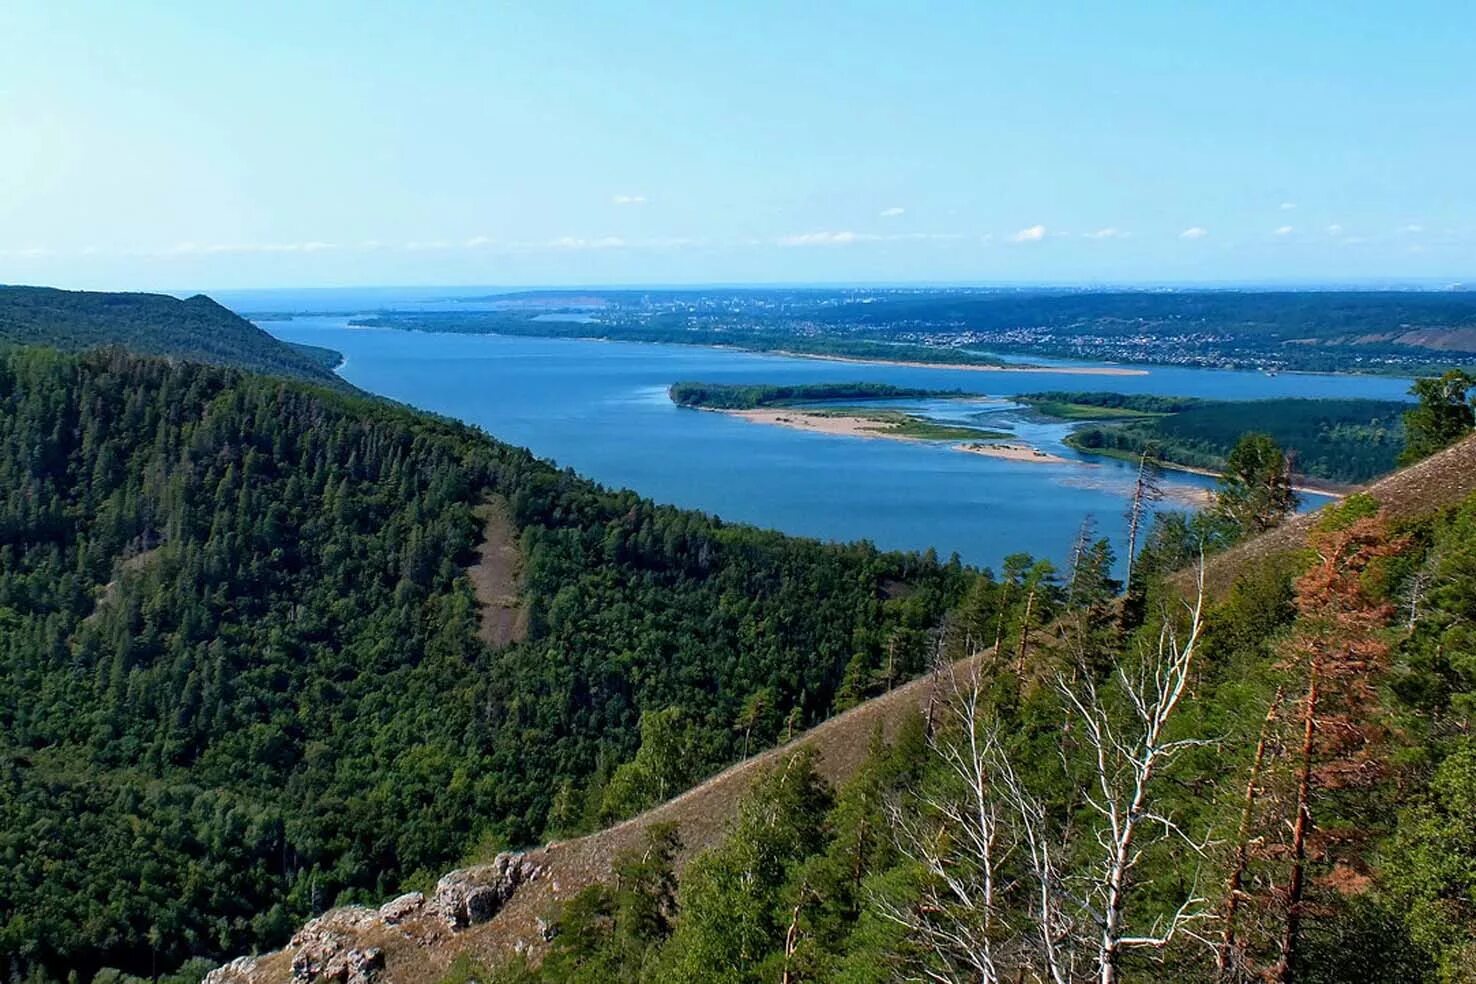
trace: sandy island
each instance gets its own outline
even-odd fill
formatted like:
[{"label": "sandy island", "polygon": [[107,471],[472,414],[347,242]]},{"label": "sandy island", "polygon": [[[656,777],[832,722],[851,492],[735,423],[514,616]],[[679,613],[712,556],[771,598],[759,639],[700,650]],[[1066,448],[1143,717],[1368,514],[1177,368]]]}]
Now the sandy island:
[{"label": "sandy island", "polygon": [[876,437],[916,441],[920,439],[890,433],[896,422],[858,415],[846,415],[830,413],[816,413],[790,409],[752,409],[748,410],[725,410],[717,411],[750,421],[839,436]]},{"label": "sandy island", "polygon": [[[926,443],[938,443],[894,432],[897,424],[894,420],[874,418],[861,414],[818,413],[788,408],[762,408],[745,410],[720,410],[716,411],[757,423],[769,424],[836,436],[879,438]],[[1086,463],[1045,452],[1018,442],[993,442],[980,441],[954,444],[952,450],[1012,461],[1042,463]]]},{"label": "sandy island", "polygon": [[1149,374],[1149,370],[1116,366],[1061,366],[1001,365],[923,362],[808,353],[785,350],[775,350],[772,354],[795,358],[837,362],[919,368],[993,372],[1029,372],[1077,375],[1114,376],[1133,376]]},{"label": "sandy island", "polygon": [[1045,452],[1031,446],[1017,443],[988,443],[979,442],[954,445],[954,450],[1005,460],[1040,463],[1082,463]]}]

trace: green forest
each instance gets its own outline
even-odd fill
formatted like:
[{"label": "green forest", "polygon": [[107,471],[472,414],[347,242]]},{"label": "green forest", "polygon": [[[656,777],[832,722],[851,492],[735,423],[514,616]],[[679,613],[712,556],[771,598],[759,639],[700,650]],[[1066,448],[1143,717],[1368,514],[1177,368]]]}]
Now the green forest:
[{"label": "green forest", "polygon": [[1136,456],[1146,451],[1165,462],[1219,472],[1230,450],[1249,427],[1267,434],[1292,455],[1293,469],[1301,475],[1337,483],[1359,484],[1395,469],[1404,444],[1404,417],[1411,403],[1354,399],[1280,399],[1249,401],[1211,401],[1156,397],[1123,398],[1117,394],[1073,394],[1045,394],[1033,399],[1038,410],[1071,419],[1089,419],[1090,413],[1074,412],[1071,408],[1104,408],[1117,415],[1143,413],[1151,415],[1098,426],[1081,426],[1070,435],[1067,442],[1080,450]]},{"label": "green forest", "polygon": [[[424,886],[457,860],[592,827],[635,812],[751,750],[814,722],[925,666],[935,624],[982,579],[953,561],[788,538],[607,490],[461,425],[364,398],[228,370],[104,351],[75,355],[19,349],[0,356],[0,920],[0,976],[7,980],[87,978],[103,966],[143,975],[280,944],[304,918],[338,902],[380,899],[404,886]],[[482,528],[474,512],[491,496],[505,501],[518,532],[530,629],[525,641],[495,650],[478,638],[477,605],[466,572]],[[680,756],[641,755],[643,736],[679,746]]]},{"label": "green forest", "polygon": [[170,357],[322,383],[337,388],[350,389],[333,371],[341,360],[339,353],[317,347],[285,343],[202,294],[183,301],[163,294],[68,291],[42,287],[0,285],[0,347],[39,344],[73,352],[103,346],[121,346],[135,353]]}]

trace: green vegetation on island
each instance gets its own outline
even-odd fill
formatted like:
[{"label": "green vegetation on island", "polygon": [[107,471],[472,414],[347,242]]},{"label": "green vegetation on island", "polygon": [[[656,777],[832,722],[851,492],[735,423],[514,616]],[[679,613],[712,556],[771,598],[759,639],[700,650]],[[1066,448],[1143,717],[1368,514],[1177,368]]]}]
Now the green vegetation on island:
[{"label": "green vegetation on island", "polygon": [[882,383],[860,382],[791,384],[734,384],[687,382],[677,382],[670,386],[668,392],[672,401],[680,406],[716,409],[752,409],[820,402],[942,398],[966,398],[971,395],[959,390],[936,390],[902,387]]},{"label": "green vegetation on island", "polygon": [[1190,397],[1170,397],[1147,394],[1130,394],[1111,392],[1082,392],[1052,391],[1018,396],[1016,400],[1047,416],[1068,420],[1102,420],[1160,416],[1181,412],[1208,402],[1202,399]]},{"label": "green vegetation on island", "polygon": [[331,350],[285,343],[201,294],[185,300],[162,294],[67,291],[41,287],[0,286],[0,346],[44,345],[69,352],[107,346],[120,346],[134,353],[169,357],[321,383],[343,389],[351,388],[332,372],[342,357]]}]

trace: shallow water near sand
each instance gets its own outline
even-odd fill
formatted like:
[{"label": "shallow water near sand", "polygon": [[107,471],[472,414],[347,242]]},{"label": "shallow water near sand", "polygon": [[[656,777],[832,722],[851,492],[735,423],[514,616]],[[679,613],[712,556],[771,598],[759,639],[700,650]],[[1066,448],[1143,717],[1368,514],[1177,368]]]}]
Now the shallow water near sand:
[{"label": "shallow water near sand", "polygon": [[[307,316],[288,321],[262,321],[260,325],[285,340],[331,347],[346,356],[339,373],[362,389],[478,425],[499,439],[522,446],[607,485],[628,487],[657,500],[799,535],[835,540],[868,540],[884,548],[956,552],[967,562],[996,567],[1009,553],[1028,552],[1062,562],[1087,516],[1119,546],[1125,538],[1123,514],[1134,476],[1130,464],[1077,453],[1061,443],[1070,425],[1040,419],[1007,401],[1010,395],[1054,389],[1099,390],[1240,399],[1299,395],[1404,399],[1410,381],[1385,377],[1281,374],[1149,367],[1144,375],[1085,376],[1043,372],[991,372],[832,362],[687,346],[429,333],[349,327],[345,316]],[[1067,459],[1063,464],[1007,461],[953,450],[952,444],[817,434],[673,406],[665,389],[679,380],[788,383],[862,380],[933,389],[963,389],[989,401],[905,400],[901,405],[932,417],[1013,432],[1013,439]],[[1214,483],[1200,476],[1168,473],[1174,501],[1185,502]]]}]

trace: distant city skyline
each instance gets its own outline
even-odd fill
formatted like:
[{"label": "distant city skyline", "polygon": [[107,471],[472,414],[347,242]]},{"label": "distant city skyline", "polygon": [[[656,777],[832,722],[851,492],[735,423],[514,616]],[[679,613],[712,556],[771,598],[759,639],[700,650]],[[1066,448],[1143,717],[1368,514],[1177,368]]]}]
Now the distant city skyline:
[{"label": "distant city skyline", "polygon": [[388,285],[1003,284],[1417,284],[1476,281],[1476,131],[1468,124],[1476,96],[1476,6],[1460,3],[1270,5],[1078,4],[1015,9],[961,2],[672,5],[645,3],[358,4],[346,2],[198,5],[168,0],[123,5],[15,0],[0,10],[0,283],[157,290]]}]

